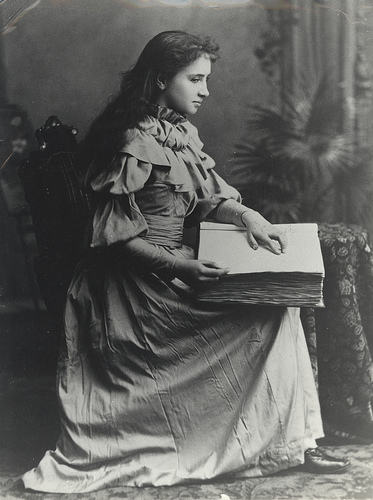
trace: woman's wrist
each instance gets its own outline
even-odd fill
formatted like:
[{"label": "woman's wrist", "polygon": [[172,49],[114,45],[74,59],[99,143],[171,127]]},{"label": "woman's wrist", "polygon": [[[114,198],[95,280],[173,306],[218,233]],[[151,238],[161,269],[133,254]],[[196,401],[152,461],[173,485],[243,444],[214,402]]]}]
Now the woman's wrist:
[{"label": "woman's wrist", "polygon": [[250,223],[250,218],[254,212],[255,213],[256,213],[254,210],[249,208],[245,207],[246,208],[242,211],[240,219],[243,227],[248,227],[248,226]]},{"label": "woman's wrist", "polygon": [[246,227],[246,225],[244,219],[244,215],[251,209],[246,208],[248,209],[246,209],[241,213],[240,217],[240,221],[243,226]]}]

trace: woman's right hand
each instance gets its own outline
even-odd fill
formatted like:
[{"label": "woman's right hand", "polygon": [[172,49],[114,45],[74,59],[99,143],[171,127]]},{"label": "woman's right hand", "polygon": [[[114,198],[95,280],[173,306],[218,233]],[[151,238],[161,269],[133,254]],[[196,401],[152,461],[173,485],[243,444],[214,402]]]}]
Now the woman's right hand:
[{"label": "woman's right hand", "polygon": [[202,260],[187,260],[177,259],[174,265],[173,270],[175,276],[186,284],[194,288],[200,286],[211,285],[217,282],[220,277],[228,273],[229,269],[220,267],[215,262]]}]

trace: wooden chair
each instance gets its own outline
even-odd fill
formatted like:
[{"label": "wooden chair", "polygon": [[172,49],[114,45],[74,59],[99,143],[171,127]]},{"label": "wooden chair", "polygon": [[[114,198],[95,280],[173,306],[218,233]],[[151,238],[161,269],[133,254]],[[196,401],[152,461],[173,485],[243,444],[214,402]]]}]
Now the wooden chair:
[{"label": "wooden chair", "polygon": [[43,299],[49,312],[56,317],[60,315],[65,295],[76,265],[82,253],[82,241],[87,219],[91,212],[93,205],[92,197],[81,186],[80,179],[81,173],[76,158],[77,143],[76,138],[78,132],[75,127],[63,125],[57,117],[50,116],[44,126],[34,132],[39,144],[39,150],[31,153],[28,159],[21,164],[19,175],[24,188],[26,200],[30,208],[39,255],[34,260],[34,267]]}]

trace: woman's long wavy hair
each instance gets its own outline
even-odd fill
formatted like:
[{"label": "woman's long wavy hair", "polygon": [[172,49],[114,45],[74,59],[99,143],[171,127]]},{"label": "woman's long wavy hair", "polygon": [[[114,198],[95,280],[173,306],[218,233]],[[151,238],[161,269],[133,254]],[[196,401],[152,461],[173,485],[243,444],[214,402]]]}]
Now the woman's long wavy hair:
[{"label": "woman's long wavy hair", "polygon": [[219,46],[209,37],[198,37],[182,31],[166,31],[158,34],[148,42],[134,66],[122,75],[122,80],[119,93],[93,122],[87,134],[80,145],[80,161],[83,172],[85,172],[94,158],[109,158],[122,146],[124,131],[137,125],[148,113],[149,105],[155,103],[160,91],[156,82],[160,75],[164,78],[169,79],[205,53],[213,63],[219,56]]}]

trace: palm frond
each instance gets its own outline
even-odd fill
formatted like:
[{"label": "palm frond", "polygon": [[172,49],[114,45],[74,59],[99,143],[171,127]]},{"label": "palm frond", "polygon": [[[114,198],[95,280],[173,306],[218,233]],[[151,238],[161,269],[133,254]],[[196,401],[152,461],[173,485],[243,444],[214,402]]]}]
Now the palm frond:
[{"label": "palm frond", "polygon": [[309,82],[304,76],[296,83],[293,91],[286,91],[282,93],[282,112],[286,120],[293,123],[293,128],[300,137],[316,134],[325,135],[334,135],[338,130],[338,126],[340,122],[340,115],[341,111],[339,90],[331,83],[331,77],[327,75],[322,75],[318,80]]}]

